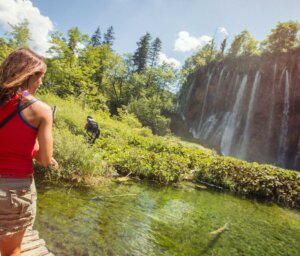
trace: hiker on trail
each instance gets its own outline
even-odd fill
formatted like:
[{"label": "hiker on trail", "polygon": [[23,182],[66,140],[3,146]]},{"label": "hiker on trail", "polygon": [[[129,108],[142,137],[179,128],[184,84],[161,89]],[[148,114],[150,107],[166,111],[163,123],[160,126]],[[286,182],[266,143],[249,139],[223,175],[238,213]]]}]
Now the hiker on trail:
[{"label": "hiker on trail", "polygon": [[87,132],[88,140],[90,144],[93,144],[98,137],[99,139],[100,134],[100,130],[97,122],[91,116],[87,116],[87,122],[85,126],[86,132]]},{"label": "hiker on trail", "polygon": [[29,49],[20,48],[9,55],[0,66],[0,247],[1,255],[20,255],[21,251],[21,244],[26,229],[32,227],[35,218],[36,210],[36,190],[33,175],[33,158],[41,165],[45,167],[51,165],[56,168],[59,166],[52,156],[53,149],[52,128],[52,112],[50,107],[33,96],[41,84],[47,67],[43,59],[35,53]]}]

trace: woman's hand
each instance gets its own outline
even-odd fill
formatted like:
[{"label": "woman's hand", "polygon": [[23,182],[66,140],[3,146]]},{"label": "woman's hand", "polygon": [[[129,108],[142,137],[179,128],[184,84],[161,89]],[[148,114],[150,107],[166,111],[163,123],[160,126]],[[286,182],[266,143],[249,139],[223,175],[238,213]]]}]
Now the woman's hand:
[{"label": "woman's hand", "polygon": [[55,169],[58,169],[59,165],[56,160],[52,157],[51,161],[50,166]]}]

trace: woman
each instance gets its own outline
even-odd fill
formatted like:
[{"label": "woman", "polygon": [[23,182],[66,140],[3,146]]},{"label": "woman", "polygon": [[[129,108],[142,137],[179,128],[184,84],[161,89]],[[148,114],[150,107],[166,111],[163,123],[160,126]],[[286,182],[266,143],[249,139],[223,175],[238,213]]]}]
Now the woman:
[{"label": "woman", "polygon": [[[33,175],[33,170],[32,159],[35,158],[37,162],[43,166],[53,165],[55,167],[59,166],[52,156],[53,150],[52,127],[52,112],[50,107],[32,96],[37,90],[41,84],[44,75],[46,71],[46,65],[42,58],[29,49],[21,48],[11,53],[5,60],[0,67],[0,120],[2,127],[0,123],[0,244],[1,256],[12,255],[20,255],[21,251],[21,244],[26,228],[31,227],[34,221],[36,210],[36,193]],[[14,112],[17,112],[8,120],[6,118]],[[3,125],[3,120],[6,120]]]}]

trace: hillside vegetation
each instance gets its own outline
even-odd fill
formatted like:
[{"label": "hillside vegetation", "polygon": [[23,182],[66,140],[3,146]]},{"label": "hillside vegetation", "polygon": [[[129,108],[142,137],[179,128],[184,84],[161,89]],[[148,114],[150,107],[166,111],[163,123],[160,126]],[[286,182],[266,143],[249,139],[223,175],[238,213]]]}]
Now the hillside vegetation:
[{"label": "hillside vegetation", "polygon": [[[77,184],[83,184],[103,176],[120,175],[140,178],[167,184],[173,183],[183,180],[198,182],[207,182],[230,190],[237,193],[276,202],[277,204],[300,208],[300,177],[299,173],[282,169],[269,165],[260,165],[256,163],[250,163],[232,158],[220,156],[215,152],[194,144],[184,142],[175,137],[169,136],[164,137],[153,135],[150,129],[143,127],[137,119],[123,110],[119,112],[119,116],[111,118],[108,112],[100,111],[94,111],[87,108],[83,109],[80,103],[73,97],[62,99],[50,94],[44,94],[39,97],[52,106],[56,105],[58,109],[54,124],[55,151],[54,155],[60,164],[59,170],[37,168],[37,173],[42,174],[48,181],[56,181],[60,180]],[[86,142],[84,128],[86,115],[91,115],[99,122],[101,129],[101,135],[94,145],[90,145]]]}]

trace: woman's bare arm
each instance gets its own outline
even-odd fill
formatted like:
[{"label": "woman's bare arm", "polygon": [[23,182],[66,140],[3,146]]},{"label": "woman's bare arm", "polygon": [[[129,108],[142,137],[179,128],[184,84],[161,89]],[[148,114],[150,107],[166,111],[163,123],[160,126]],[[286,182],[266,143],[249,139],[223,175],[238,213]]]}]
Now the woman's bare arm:
[{"label": "woman's bare arm", "polygon": [[55,165],[56,161],[52,158],[53,152],[53,147],[52,126],[53,121],[52,118],[52,113],[51,109],[48,105],[41,103],[40,104],[38,114],[40,121],[40,123],[38,129],[38,134],[37,138],[38,142],[38,147],[36,144],[36,148],[37,150],[35,156],[34,156],[38,163],[45,167],[51,164]]}]

